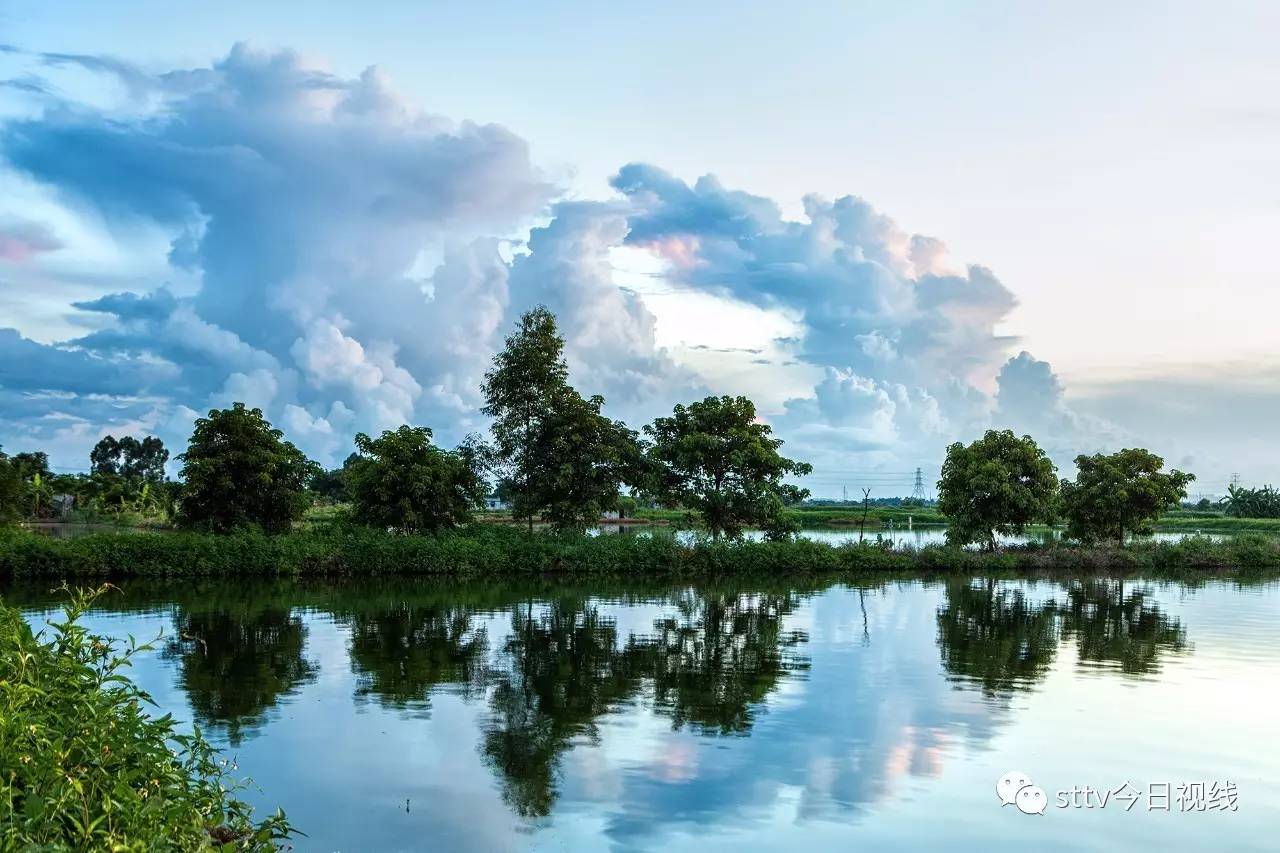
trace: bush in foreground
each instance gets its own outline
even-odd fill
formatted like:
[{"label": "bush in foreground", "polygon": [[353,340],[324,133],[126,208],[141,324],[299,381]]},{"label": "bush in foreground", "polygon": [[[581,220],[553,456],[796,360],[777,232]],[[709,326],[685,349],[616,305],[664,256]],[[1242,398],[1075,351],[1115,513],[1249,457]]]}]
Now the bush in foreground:
[{"label": "bush in foreground", "polygon": [[89,633],[78,621],[100,592],[74,595],[61,622],[52,624],[52,635],[35,634],[17,612],[0,602],[0,802],[0,850],[133,850],[166,851],[223,850],[268,851],[293,833],[281,812],[255,825],[249,806],[234,797],[235,785],[225,775],[224,764],[200,734],[180,735],[171,716],[149,717],[144,708],[151,700],[121,673],[133,655],[150,647],[136,645],[119,652],[112,642]]}]

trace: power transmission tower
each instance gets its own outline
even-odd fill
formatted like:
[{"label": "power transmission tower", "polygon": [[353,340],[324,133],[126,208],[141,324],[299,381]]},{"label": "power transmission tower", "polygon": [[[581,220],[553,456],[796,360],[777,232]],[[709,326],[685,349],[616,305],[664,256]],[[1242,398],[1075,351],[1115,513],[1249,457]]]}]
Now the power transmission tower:
[{"label": "power transmission tower", "polygon": [[915,475],[913,491],[911,497],[923,503],[926,499],[925,491],[923,481],[922,469],[918,466],[915,471]]},{"label": "power transmission tower", "polygon": [[848,503],[848,497],[847,484],[842,487],[842,503]]},{"label": "power transmission tower", "polygon": [[1240,479],[1241,475],[1237,472],[1231,474],[1230,483],[1231,488],[1238,488],[1240,485]]}]

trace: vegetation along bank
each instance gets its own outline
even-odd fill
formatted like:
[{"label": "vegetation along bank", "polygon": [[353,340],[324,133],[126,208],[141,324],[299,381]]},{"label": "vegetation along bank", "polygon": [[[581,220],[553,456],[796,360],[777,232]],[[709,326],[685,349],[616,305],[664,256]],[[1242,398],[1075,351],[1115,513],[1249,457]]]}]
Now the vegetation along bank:
[{"label": "vegetation along bank", "polygon": [[764,542],[705,538],[685,544],[672,537],[558,535],[490,525],[472,525],[436,535],[403,535],[350,527],[268,535],[260,533],[100,533],[73,539],[57,539],[24,531],[0,532],[0,578],[70,578],[431,575],[478,577],[547,574],[590,575],[716,576],[888,572],[908,574],[1023,572],[1027,573],[1134,572],[1175,575],[1198,572],[1227,573],[1280,569],[1280,539],[1247,533],[1223,541],[1191,536],[1178,542],[1152,542],[1127,545],[1029,545],[982,551],[943,546],[895,550],[879,544],[832,544],[801,539]]}]

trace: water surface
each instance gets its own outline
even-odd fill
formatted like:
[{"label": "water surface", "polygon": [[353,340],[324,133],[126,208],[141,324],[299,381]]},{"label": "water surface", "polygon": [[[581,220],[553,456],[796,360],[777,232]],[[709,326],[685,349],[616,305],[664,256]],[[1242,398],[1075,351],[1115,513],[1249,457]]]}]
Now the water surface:
[{"label": "water surface", "polygon": [[[925,850],[1274,849],[1280,814],[1276,712],[1280,691],[1280,585],[1213,582],[1197,586],[1097,579],[1031,583],[976,578],[867,584],[767,581],[702,584],[449,583],[388,579],[374,583],[129,583],[88,618],[95,630],[118,636],[163,634],[158,651],[141,657],[133,673],[163,708],[200,725],[263,789],[250,798],[267,809],[279,803],[308,835],[295,844],[300,850]],[[1149,784],[1233,783],[1236,810],[1148,811]],[[1051,798],[1046,815],[1024,815],[997,800],[995,780],[1012,769],[1026,772]],[[1075,785],[1111,790],[1128,780],[1145,794],[1135,807],[1056,808],[1055,793]],[[51,615],[55,599],[44,586],[4,590],[35,624]]]}]

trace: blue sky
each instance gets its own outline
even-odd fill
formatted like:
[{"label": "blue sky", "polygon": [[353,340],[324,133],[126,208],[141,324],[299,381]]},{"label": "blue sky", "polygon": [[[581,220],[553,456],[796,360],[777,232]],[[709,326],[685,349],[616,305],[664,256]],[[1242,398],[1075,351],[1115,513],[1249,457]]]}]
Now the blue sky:
[{"label": "blue sky", "polygon": [[[1200,474],[1198,488],[1219,493],[1232,471],[1256,481],[1280,474],[1264,436],[1279,411],[1270,323],[1276,309],[1277,156],[1280,11],[1268,4],[766,4],[528,5],[228,3],[176,13],[170,4],[8,3],[0,12],[0,80],[0,328],[10,367],[0,369],[0,443],[12,451],[43,442],[70,468],[104,429],[151,428],[176,441],[190,415],[235,394],[259,397],[272,417],[319,457],[342,456],[351,432],[410,418],[451,434],[478,427],[472,383],[514,313],[536,299],[550,303],[579,337],[569,351],[576,381],[639,424],[692,393],[750,392],[789,445],[818,463],[814,492],[834,493],[867,473],[936,466],[944,444],[996,424],[1032,430],[1066,463],[1073,453],[1141,443]],[[335,98],[389,97],[353,130],[345,108],[315,104],[301,79],[323,68]],[[227,144],[286,169],[270,194],[244,158],[226,161]],[[162,296],[113,314],[109,293],[153,294]],[[213,103],[253,93],[259,102],[246,110]]]}]

